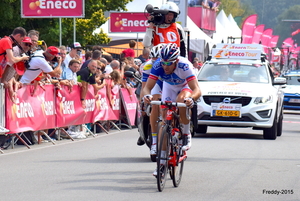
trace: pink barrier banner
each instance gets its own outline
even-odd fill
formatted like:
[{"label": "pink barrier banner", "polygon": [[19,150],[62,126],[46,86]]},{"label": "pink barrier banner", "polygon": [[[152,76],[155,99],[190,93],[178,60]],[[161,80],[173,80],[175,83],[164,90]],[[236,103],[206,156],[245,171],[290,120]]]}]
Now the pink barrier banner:
[{"label": "pink barrier banner", "polygon": [[17,93],[16,104],[13,103],[8,96],[7,90],[5,99],[6,103],[6,128],[10,130],[10,133],[17,133],[31,130],[33,131],[45,129],[55,128],[56,124],[55,120],[56,120],[54,100],[54,90],[53,85],[44,85],[45,90],[38,86],[33,96],[30,95],[33,91],[33,86],[27,85],[18,90]]},{"label": "pink barrier banner", "polygon": [[188,7],[188,15],[190,18],[199,28],[207,30],[214,31],[216,30],[216,12],[202,7]]},{"label": "pink barrier banner", "polygon": [[[210,9],[202,8],[202,15],[201,22],[201,26],[200,28],[212,31],[215,31],[216,29],[216,12]],[[198,12],[197,14],[199,14]]]},{"label": "pink barrier banner", "polygon": [[259,44],[261,39],[261,36],[264,30],[265,26],[266,25],[258,25],[254,30],[254,32],[252,40],[252,44]]},{"label": "pink barrier banner", "polygon": [[136,112],[137,108],[138,101],[135,95],[134,96],[135,89],[132,89],[133,96],[131,98],[127,89],[122,88],[121,90],[122,96],[124,100],[124,106],[127,111],[131,126],[135,125]]},{"label": "pink barrier banner", "polygon": [[[111,89],[109,89],[106,87],[103,88],[98,91],[98,97],[96,101],[96,104],[94,112],[94,117],[93,122],[107,120],[119,120],[120,112],[120,92],[119,94],[120,89],[119,86],[115,86]],[[111,101],[107,95],[109,93],[108,90],[112,90],[111,91]],[[111,80],[106,80],[107,84],[110,84]]]},{"label": "pink barrier banner", "polygon": [[35,0],[37,1],[31,0],[21,0],[21,17],[24,18],[55,18],[53,17],[59,18],[57,17],[71,18],[75,17],[79,18],[83,18],[85,13],[84,12],[84,0],[62,0],[64,1],[56,0]]},{"label": "pink barrier banner", "polygon": [[72,125],[77,125],[87,123],[91,123],[93,120],[93,112],[95,108],[95,100],[93,92],[92,86],[89,86],[85,101],[86,101],[86,109],[83,109],[80,98],[80,92],[81,88],[77,85],[74,85],[72,90],[70,93],[66,86],[62,86],[62,88],[56,92],[56,99],[57,127],[64,127]]},{"label": "pink barrier banner", "polygon": [[[33,131],[83,124],[88,123],[93,123],[97,121],[115,120],[119,120],[120,116],[120,92],[122,91],[125,101],[125,108],[128,112],[128,120],[133,126],[135,121],[138,101],[134,93],[135,89],[132,89],[133,93],[131,98],[127,89],[120,89],[117,85],[112,88],[108,87],[104,87],[98,91],[97,96],[95,96],[93,86],[89,85],[85,101],[87,107],[83,109],[80,96],[81,87],[74,85],[71,91],[65,86],[58,90],[52,85],[44,85],[45,90],[38,86],[32,97],[31,95],[34,89],[34,85],[26,85],[17,91],[16,103],[12,103],[7,92],[5,97],[6,103],[5,108],[6,128],[10,130],[10,133],[18,133],[32,130]],[[106,81],[109,85],[110,80]]]},{"label": "pink barrier banner", "polygon": [[253,15],[248,16],[243,23],[242,28],[242,44],[251,44],[252,42],[252,40],[257,19],[257,14],[253,14]]}]

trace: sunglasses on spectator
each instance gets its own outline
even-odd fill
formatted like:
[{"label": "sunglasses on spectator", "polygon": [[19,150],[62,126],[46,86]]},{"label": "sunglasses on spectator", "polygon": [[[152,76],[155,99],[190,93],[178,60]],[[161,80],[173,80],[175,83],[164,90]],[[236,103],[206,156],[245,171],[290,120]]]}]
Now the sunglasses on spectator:
[{"label": "sunglasses on spectator", "polygon": [[66,55],[66,53],[58,53],[58,55]]},{"label": "sunglasses on spectator", "polygon": [[25,46],[31,47],[31,44],[27,43],[25,43]]},{"label": "sunglasses on spectator", "polygon": [[176,62],[177,61],[171,61],[167,62],[165,61],[161,61],[161,65],[164,65],[169,66]]},{"label": "sunglasses on spectator", "polygon": [[101,70],[101,68],[98,68],[96,69]]}]

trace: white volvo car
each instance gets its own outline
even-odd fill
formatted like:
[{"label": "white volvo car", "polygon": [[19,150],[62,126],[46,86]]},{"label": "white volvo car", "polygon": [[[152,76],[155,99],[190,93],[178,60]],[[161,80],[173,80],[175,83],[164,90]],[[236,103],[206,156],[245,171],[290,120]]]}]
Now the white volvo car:
[{"label": "white volvo car", "polygon": [[198,127],[195,131],[198,133],[207,133],[207,126],[236,127],[251,127],[255,129],[263,130],[263,135],[264,139],[274,139],[282,134],[283,106],[283,100],[284,94],[281,87],[286,83],[286,78],[274,78],[268,62],[262,54],[262,49],[261,45],[234,44],[219,44],[212,51],[212,56],[211,60],[205,62],[197,76],[202,95],[198,101]]}]

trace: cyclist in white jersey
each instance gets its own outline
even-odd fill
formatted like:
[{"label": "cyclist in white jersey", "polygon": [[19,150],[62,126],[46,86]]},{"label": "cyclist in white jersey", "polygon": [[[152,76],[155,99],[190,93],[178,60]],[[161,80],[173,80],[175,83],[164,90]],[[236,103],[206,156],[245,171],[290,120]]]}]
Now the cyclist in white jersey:
[{"label": "cyclist in white jersey", "polygon": [[[150,94],[151,90],[155,85],[157,80],[160,79],[163,81],[162,101],[169,101],[184,102],[188,107],[192,107],[195,100],[199,99],[201,94],[199,86],[195,75],[193,70],[193,66],[191,62],[186,58],[180,56],[180,51],[178,46],[173,43],[169,43],[164,46],[161,51],[161,62],[155,62],[152,67],[150,75],[144,88],[143,87],[144,100],[149,103],[152,99],[152,96]],[[183,130],[184,135],[186,138],[183,150],[189,150],[191,147],[191,142],[190,123],[186,116],[186,112],[185,108],[179,108],[181,123]],[[164,111],[163,112],[163,116],[165,116]]]},{"label": "cyclist in white jersey", "polygon": [[[150,55],[151,59],[144,64],[142,72],[142,84],[141,97],[143,97],[143,89],[146,84],[147,81],[151,71],[152,67],[155,62],[160,62],[160,53],[163,46],[162,43],[151,48]],[[157,105],[153,105],[151,110],[150,121],[151,127],[152,143],[150,151],[151,158],[156,158],[156,153],[157,133],[157,127],[158,121],[157,121],[159,114],[159,106]],[[153,100],[159,100],[161,97],[162,85],[162,81],[158,79],[155,85],[151,91],[151,95],[153,96]]]}]

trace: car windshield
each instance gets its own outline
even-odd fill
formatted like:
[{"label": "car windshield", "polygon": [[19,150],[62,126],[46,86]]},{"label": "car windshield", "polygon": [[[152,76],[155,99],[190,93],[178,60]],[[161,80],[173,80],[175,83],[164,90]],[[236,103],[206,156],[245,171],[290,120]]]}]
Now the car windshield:
[{"label": "car windshield", "polygon": [[269,81],[267,69],[262,65],[254,65],[232,64],[228,64],[210,63],[206,63],[201,69],[197,77],[198,77],[198,81],[211,81],[234,82],[241,82],[262,83],[268,83]]},{"label": "car windshield", "polygon": [[283,76],[286,78],[287,84],[288,85],[300,85],[300,76]]}]

